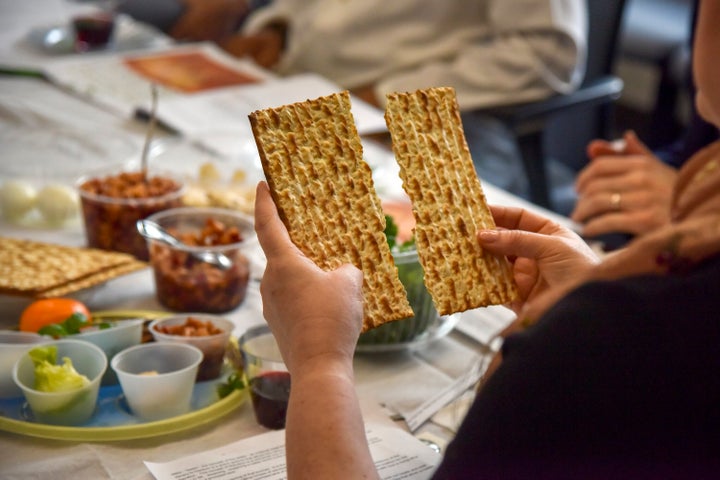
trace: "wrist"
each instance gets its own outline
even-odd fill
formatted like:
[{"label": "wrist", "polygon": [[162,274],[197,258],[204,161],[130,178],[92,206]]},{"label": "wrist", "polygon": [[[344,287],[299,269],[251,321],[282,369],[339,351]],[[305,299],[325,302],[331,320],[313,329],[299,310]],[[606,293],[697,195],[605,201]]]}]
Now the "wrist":
[{"label": "wrist", "polygon": [[293,381],[309,379],[317,380],[319,378],[345,379],[351,381],[354,379],[352,356],[336,353],[324,353],[308,357],[301,355],[291,358],[289,366]]}]

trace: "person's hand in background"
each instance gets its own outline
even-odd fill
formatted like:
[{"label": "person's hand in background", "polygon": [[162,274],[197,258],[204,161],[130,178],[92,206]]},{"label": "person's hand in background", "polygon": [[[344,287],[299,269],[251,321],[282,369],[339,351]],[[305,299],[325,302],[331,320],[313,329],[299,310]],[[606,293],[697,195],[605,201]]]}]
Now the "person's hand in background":
[{"label": "person's hand in background", "polygon": [[260,66],[267,69],[273,68],[279,61],[284,50],[285,38],[285,31],[283,26],[274,24],[263,29],[252,35],[243,35],[237,34],[218,42],[219,46],[229,53],[239,58],[248,57]]},{"label": "person's hand in background", "polygon": [[595,140],[588,145],[589,165],[580,172],[576,181],[578,200],[570,218],[583,225],[583,236],[592,237],[610,233],[626,233],[635,235],[652,230],[668,222],[673,189],[677,175],[677,171],[660,160],[641,142],[633,132],[626,132],[623,138],[624,145],[618,148],[615,143],[602,140]]},{"label": "person's hand in background", "polygon": [[185,8],[184,12],[170,30],[170,35],[177,40],[202,41],[218,41],[231,35],[235,32],[242,19],[249,13],[249,6],[245,0],[183,0]]},{"label": "person's hand in background", "polygon": [[351,90],[352,94],[368,103],[373,106],[380,107],[380,102],[376,95],[374,85],[368,85],[356,88]]}]

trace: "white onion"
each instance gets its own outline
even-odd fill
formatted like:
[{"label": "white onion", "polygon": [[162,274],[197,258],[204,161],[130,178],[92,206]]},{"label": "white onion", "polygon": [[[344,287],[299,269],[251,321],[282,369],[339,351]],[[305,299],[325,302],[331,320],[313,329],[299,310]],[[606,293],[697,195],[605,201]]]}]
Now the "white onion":
[{"label": "white onion", "polygon": [[5,217],[12,220],[16,220],[21,218],[35,207],[36,199],[36,192],[32,185],[22,181],[17,180],[13,180],[4,183],[0,191],[0,207]]},{"label": "white onion", "polygon": [[76,193],[68,186],[57,184],[50,184],[41,189],[37,196],[37,207],[48,223],[55,224],[59,224],[74,217],[78,212],[79,201]]}]

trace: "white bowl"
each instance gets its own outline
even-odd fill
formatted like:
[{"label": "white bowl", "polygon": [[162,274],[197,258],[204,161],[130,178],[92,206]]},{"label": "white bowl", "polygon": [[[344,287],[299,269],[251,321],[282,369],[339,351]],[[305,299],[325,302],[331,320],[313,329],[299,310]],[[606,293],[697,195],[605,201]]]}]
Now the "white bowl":
[{"label": "white bowl", "polygon": [[[107,357],[109,363],[117,353],[132,346],[140,344],[142,340],[143,319],[129,319],[116,322],[108,322],[114,325],[110,328],[79,333],[68,338],[70,338],[89,342],[101,348]],[[112,369],[107,369],[102,379],[102,385],[112,385],[117,384],[117,377],[115,373]]]},{"label": "white bowl", "polygon": [[0,398],[10,398],[22,396],[22,391],[14,382],[12,376],[12,371],[15,364],[21,356],[35,346],[52,340],[48,338],[31,332],[7,331],[0,331]]}]

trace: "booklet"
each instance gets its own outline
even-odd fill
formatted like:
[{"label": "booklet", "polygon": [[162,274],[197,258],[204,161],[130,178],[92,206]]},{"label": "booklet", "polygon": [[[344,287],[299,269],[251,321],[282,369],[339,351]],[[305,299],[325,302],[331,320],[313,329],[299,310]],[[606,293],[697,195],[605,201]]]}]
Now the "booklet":
[{"label": "booklet", "polygon": [[[241,440],[214,450],[203,452],[195,455],[164,463],[143,462],[157,480],[184,480],[199,479],[228,480],[242,478],[272,480],[286,480],[285,441],[285,430],[277,430]],[[424,480],[430,478],[441,459],[440,455],[419,440],[400,428],[378,424],[368,424],[365,429],[372,457],[382,479]]]},{"label": "booklet", "polygon": [[[278,77],[247,60],[231,56],[210,42],[157,48],[149,51],[118,53],[91,53],[49,61],[44,68],[46,78],[65,89],[128,118],[133,116],[148,117],[152,105],[151,84],[156,84],[158,91],[157,120],[168,128],[188,137],[219,153],[235,154],[216,139],[232,134],[236,138],[253,139],[247,115],[252,111],[306,100],[341,91],[341,87],[319,75],[309,74],[285,77]],[[356,97],[352,97],[352,108],[360,135],[385,131],[386,127],[382,111]]]},{"label": "booklet", "polygon": [[[253,111],[307,100],[341,91],[337,85],[316,74],[303,74],[289,77],[267,79],[261,83],[248,84],[240,87],[222,88],[195,95],[180,98],[174,97],[158,104],[158,118],[166,124],[212,151],[230,156],[236,155],[242,139],[250,140],[253,152],[255,147],[248,115]],[[361,135],[381,132],[387,130],[383,112],[355,97],[351,97],[351,107],[358,132]]]},{"label": "booklet", "polygon": [[130,52],[97,52],[64,57],[49,61],[43,66],[43,72],[47,79],[65,89],[123,115],[130,117],[140,110],[149,111],[151,103],[150,83],[157,84],[160,104],[176,99],[198,95],[221,87],[239,86],[261,82],[273,76],[248,61],[231,57],[211,43],[201,43],[163,47],[154,49]]}]

